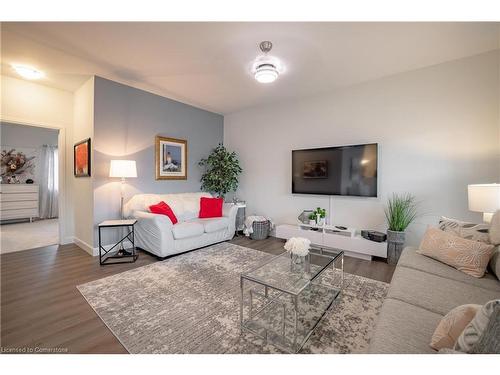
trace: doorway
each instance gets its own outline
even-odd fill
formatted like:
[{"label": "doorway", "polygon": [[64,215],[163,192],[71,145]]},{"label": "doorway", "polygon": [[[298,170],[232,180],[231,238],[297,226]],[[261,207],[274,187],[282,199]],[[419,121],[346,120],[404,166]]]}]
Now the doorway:
[{"label": "doorway", "polygon": [[0,220],[1,244],[0,253],[7,253],[60,244],[59,215],[60,196],[59,192],[60,180],[59,134],[61,130],[6,122],[0,122],[1,174],[0,197]]}]

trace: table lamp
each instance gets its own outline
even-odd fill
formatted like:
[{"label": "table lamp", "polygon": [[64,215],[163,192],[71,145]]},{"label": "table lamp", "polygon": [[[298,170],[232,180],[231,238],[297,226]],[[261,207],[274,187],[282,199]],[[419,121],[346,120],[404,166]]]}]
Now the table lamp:
[{"label": "table lamp", "polygon": [[491,184],[476,184],[468,185],[468,206],[470,211],[479,212],[483,212],[483,220],[488,223],[490,222],[495,211],[500,209],[500,184],[493,183]]},{"label": "table lamp", "polygon": [[122,220],[123,218],[124,187],[126,177],[127,178],[137,178],[136,162],[133,160],[111,160],[110,165],[109,177],[116,177],[121,178],[121,193],[120,212],[120,216]]}]

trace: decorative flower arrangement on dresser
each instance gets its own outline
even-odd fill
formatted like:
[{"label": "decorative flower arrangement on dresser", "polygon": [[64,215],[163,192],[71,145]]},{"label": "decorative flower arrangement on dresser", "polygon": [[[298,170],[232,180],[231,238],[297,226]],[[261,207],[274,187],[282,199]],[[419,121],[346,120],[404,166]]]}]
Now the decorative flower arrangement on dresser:
[{"label": "decorative flower arrangement on dresser", "polygon": [[30,221],[39,216],[39,186],[32,184],[0,184],[0,220],[24,219],[29,217]]}]

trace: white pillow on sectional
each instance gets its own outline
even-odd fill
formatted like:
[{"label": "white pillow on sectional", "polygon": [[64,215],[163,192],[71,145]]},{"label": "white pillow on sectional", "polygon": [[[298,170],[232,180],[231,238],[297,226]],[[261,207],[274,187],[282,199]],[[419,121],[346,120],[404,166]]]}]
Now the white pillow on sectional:
[{"label": "white pillow on sectional", "polygon": [[187,193],[181,194],[184,202],[184,207],[185,211],[193,212],[196,213],[196,217],[198,217],[199,212],[200,208],[200,198],[204,197],[209,198],[213,197],[210,193],[204,192],[198,192],[196,193]]},{"label": "white pillow on sectional", "polygon": [[183,221],[194,219],[199,217],[200,203],[200,197],[206,197],[210,198],[212,197],[210,193],[202,192],[198,192],[194,193],[186,193],[178,194],[181,198],[183,202],[184,208],[183,214],[181,216]]},{"label": "white pillow on sectional", "polygon": [[132,197],[124,206],[124,214],[126,217],[130,217],[134,211],[144,211],[149,212],[149,206],[163,201],[169,205],[180,222],[198,217],[200,208],[200,197],[212,197],[210,193],[202,192],[196,192],[194,193],[157,194],[138,194]]},{"label": "white pillow on sectional", "polygon": [[125,203],[124,208],[124,213],[125,217],[131,217],[134,211],[144,211],[148,212],[149,205],[155,204],[160,202],[159,196],[155,194],[136,194],[129,200]]},{"label": "white pillow on sectional", "polygon": [[163,201],[169,205],[178,219],[184,214],[185,210],[184,200],[179,196],[182,194],[163,194],[158,196],[161,202],[162,201]]}]

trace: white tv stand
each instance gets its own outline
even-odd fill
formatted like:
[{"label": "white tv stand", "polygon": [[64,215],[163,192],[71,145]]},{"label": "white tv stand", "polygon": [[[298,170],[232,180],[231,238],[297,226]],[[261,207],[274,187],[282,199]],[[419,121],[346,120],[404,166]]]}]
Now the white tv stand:
[{"label": "white tv stand", "polygon": [[288,239],[292,237],[301,237],[308,238],[313,244],[326,246],[339,249],[344,250],[345,255],[368,260],[371,260],[372,256],[387,258],[387,242],[376,242],[365,239],[358,234],[354,228],[348,228],[344,230],[340,229],[335,226],[328,225],[320,226],[299,223],[297,224],[282,224],[276,226],[276,238]]},{"label": "white tv stand", "polygon": [[311,230],[317,232],[340,235],[348,237],[355,237],[356,233],[356,229],[354,228],[343,227],[339,226],[327,225],[306,224],[300,223],[298,225],[301,230]]}]

